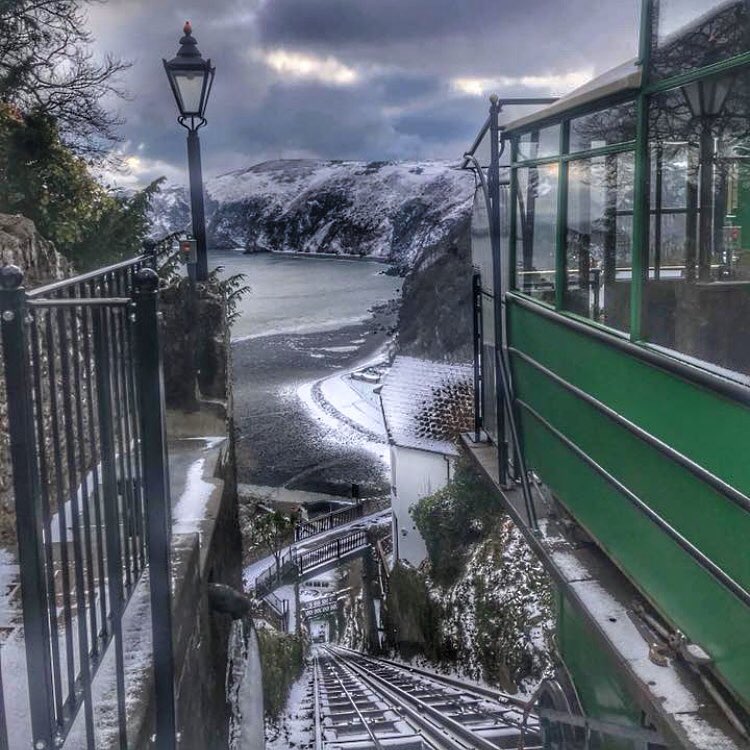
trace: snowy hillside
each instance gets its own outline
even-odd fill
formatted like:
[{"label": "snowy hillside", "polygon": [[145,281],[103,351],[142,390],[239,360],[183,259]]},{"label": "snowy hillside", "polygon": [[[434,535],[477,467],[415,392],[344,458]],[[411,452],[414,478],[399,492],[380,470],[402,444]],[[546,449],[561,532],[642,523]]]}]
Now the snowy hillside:
[{"label": "snowy hillside", "polygon": [[[411,267],[420,256],[421,251],[442,242],[469,215],[474,187],[473,176],[446,162],[352,162],[301,160],[284,160],[267,162],[207,180],[206,190],[209,243],[214,247],[245,247],[249,252],[266,250],[374,256]],[[187,224],[189,202],[184,189],[166,188],[156,200],[154,207],[155,233],[164,234]]]}]

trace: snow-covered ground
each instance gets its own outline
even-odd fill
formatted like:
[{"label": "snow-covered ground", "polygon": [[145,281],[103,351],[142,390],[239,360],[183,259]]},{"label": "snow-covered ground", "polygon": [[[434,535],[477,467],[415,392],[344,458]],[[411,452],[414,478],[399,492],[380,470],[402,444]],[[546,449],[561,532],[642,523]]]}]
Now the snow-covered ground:
[{"label": "snow-covered ground", "polygon": [[286,707],[278,722],[267,723],[266,730],[266,750],[289,750],[293,748],[312,748],[314,738],[314,729],[313,708],[314,704],[312,671],[310,667],[306,667],[301,676],[292,686]]},{"label": "snow-covered ground", "polygon": [[327,428],[326,440],[338,444],[357,443],[377,457],[388,467],[390,454],[378,396],[375,392],[378,383],[365,381],[355,376],[360,372],[376,365],[381,365],[387,359],[387,351],[381,350],[377,355],[359,364],[351,370],[304,384],[286,396],[299,399],[313,418]]}]

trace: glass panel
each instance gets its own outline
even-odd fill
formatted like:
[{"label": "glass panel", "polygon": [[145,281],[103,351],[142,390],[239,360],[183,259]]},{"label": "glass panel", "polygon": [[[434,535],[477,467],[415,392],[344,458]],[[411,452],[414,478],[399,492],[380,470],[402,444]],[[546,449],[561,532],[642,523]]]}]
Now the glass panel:
[{"label": "glass panel", "polygon": [[576,161],[569,163],[566,250],[566,288],[564,299],[565,309],[620,330],[629,331],[630,307],[630,292],[632,276],[632,239],[634,184],[634,156],[632,152]]},{"label": "glass panel", "polygon": [[204,77],[203,71],[187,73],[180,72],[175,74],[174,79],[182,101],[182,112],[185,114],[200,114],[201,98],[203,89]]},{"label": "glass panel", "polygon": [[559,154],[560,144],[560,125],[555,125],[539,130],[531,131],[520,136],[518,146],[518,161],[540,159],[555,156]]},{"label": "glass panel", "polygon": [[648,340],[725,369],[749,373],[750,365],[750,239],[750,72],[729,77],[710,79],[687,85],[653,98],[650,109],[650,215],[649,269],[646,287],[646,332]]},{"label": "glass panel", "polygon": [[526,293],[550,303],[555,303],[555,250],[558,185],[558,163],[535,167],[517,169],[518,188],[517,195],[516,253],[517,273],[516,277],[518,288]]},{"label": "glass panel", "polygon": [[483,386],[482,391],[483,413],[483,428],[493,441],[497,443],[497,419],[496,400],[495,367],[496,356],[494,346],[485,344],[483,348],[482,369]]},{"label": "glass panel", "polygon": [[483,190],[479,187],[475,192],[471,228],[471,242],[472,264],[480,272],[482,289],[492,294],[493,288],[493,263],[489,219]]},{"label": "glass panel", "polygon": [[651,63],[651,76],[656,79],[663,78],[690,70],[704,67],[750,50],[750,15],[746,0],[654,0],[654,27]]},{"label": "glass panel", "polygon": [[570,126],[570,152],[583,151],[635,140],[636,134],[636,114],[634,102],[627,102],[620,105],[601,111],[592,113],[572,120]]}]

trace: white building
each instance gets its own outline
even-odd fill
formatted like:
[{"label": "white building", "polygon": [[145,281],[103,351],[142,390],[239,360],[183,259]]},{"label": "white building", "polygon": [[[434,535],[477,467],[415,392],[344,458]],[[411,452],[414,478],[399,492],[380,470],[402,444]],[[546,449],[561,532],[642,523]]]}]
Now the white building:
[{"label": "white building", "polygon": [[379,392],[386,430],[390,446],[393,541],[395,557],[417,567],[427,556],[425,544],[409,512],[410,508],[420,499],[444,487],[452,476],[457,455],[456,440],[459,434],[473,428],[473,371],[470,365],[447,364],[403,356],[397,356]]}]

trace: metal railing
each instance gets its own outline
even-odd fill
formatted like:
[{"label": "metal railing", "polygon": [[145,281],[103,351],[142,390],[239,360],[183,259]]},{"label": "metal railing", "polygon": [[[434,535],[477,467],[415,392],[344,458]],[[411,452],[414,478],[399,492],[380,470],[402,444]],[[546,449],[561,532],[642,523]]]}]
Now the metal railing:
[{"label": "metal railing", "polygon": [[289,601],[276,596],[273,592],[269,592],[262,600],[266,614],[274,621],[278,629],[285,631],[288,629],[289,619]]},{"label": "metal railing", "polygon": [[298,572],[296,553],[295,549],[291,549],[281,555],[277,562],[276,560],[257,577],[254,582],[255,596],[260,598],[264,598],[276,588],[288,582],[296,580]]},{"label": "metal railing", "polygon": [[[147,565],[150,569],[157,703],[157,735],[167,748],[174,744],[174,711],[171,638],[159,635],[171,631],[169,572],[169,503],[158,325],[158,260],[168,255],[169,241],[136,258],[26,292],[21,270],[11,265],[0,269],[0,314],[21,584],[31,746],[40,750],[62,746],[82,708],[86,748],[95,748],[95,709],[91,686],[107,650],[114,647],[119,747],[127,747],[125,687],[122,624],[124,610]],[[8,747],[5,706],[1,706],[0,747]]]},{"label": "metal railing", "polygon": [[303,575],[310,570],[342,557],[369,544],[367,532],[359,530],[322,544],[312,550],[297,555],[297,564],[300,574]]},{"label": "metal railing", "polygon": [[318,517],[308,521],[298,523],[295,527],[295,541],[300,541],[332,529],[345,525],[362,517],[364,513],[364,505],[358,502],[354,505],[346,507]]},{"label": "metal railing", "polygon": [[310,619],[338,611],[341,592],[312,600],[302,604],[300,610],[301,617],[304,619]]},{"label": "metal railing", "polygon": [[256,578],[253,585],[255,596],[259,598],[263,598],[280,586],[300,579],[318,567],[346,556],[353,552],[366,548],[369,544],[368,533],[363,530],[357,530],[345,535],[324,543],[310,550],[299,552],[294,548],[289,549],[260,574]]}]

